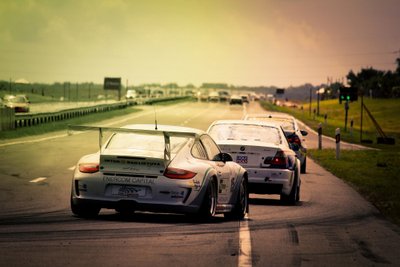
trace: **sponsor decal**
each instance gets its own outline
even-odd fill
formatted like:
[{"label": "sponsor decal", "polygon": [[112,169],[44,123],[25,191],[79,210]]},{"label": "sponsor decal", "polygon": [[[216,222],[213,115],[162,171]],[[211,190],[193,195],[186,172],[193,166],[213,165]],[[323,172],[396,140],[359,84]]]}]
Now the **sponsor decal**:
[{"label": "sponsor decal", "polygon": [[198,180],[193,180],[193,187],[195,191],[199,191],[201,187],[201,182]]},{"label": "sponsor decal", "polygon": [[153,161],[140,161],[128,160],[108,159],[104,159],[104,163],[117,163],[135,165],[139,166],[154,167],[159,167],[161,166],[161,162]]},{"label": "sponsor decal", "polygon": [[233,192],[235,184],[235,177],[232,177],[231,180],[231,186],[230,191]]},{"label": "sponsor decal", "polygon": [[222,179],[220,180],[219,189],[219,193],[222,193],[220,194],[225,193],[223,194],[227,193],[227,179]]},{"label": "sponsor decal", "polygon": [[184,198],[184,191],[177,192],[175,191],[171,191],[171,198],[176,199],[180,198]]},{"label": "sponsor decal", "polygon": [[118,177],[104,176],[102,180],[106,183],[125,184],[136,184],[151,185],[155,184],[155,182],[153,178],[149,178],[133,177]]}]

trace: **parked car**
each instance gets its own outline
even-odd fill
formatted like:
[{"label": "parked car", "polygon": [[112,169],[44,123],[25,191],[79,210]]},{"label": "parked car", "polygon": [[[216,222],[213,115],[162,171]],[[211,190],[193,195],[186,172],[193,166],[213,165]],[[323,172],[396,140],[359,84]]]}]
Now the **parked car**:
[{"label": "parked car", "polygon": [[306,173],[307,157],[307,146],[304,137],[308,135],[308,132],[299,128],[297,121],[293,116],[283,113],[271,113],[267,114],[249,114],[245,116],[245,120],[273,121],[279,123],[282,127],[284,131],[289,143],[292,144],[292,148],[296,153],[301,163],[301,173]]},{"label": "parked car", "polygon": [[29,112],[30,110],[30,102],[28,98],[24,95],[15,95],[17,96],[11,95],[7,95],[3,97],[4,103],[4,105],[15,110],[15,112]]},{"label": "parked car", "polygon": [[248,210],[248,198],[247,173],[245,169],[233,161],[230,155],[222,152],[211,137],[206,133],[200,130],[184,127],[160,125],[155,129],[154,125],[129,125],[122,128],[108,128],[84,126],[72,126],[70,130],[95,130],[100,132],[111,131],[112,135],[96,153],[84,156],[78,161],[73,177],[71,193],[71,209],[74,214],[81,217],[96,216],[102,208],[114,209],[123,213],[139,210],[158,212],[198,214],[201,218],[209,218],[218,213],[222,213],[228,218],[242,219]]},{"label": "parked car", "polygon": [[300,198],[300,188],[301,184],[300,169],[300,162],[295,153],[291,148],[282,129],[278,124],[271,122],[267,122],[247,120],[222,120],[213,122],[210,126],[207,131],[225,153],[231,154],[234,160],[248,171],[249,193],[266,194],[279,194],[282,201],[286,203],[294,205]]}]

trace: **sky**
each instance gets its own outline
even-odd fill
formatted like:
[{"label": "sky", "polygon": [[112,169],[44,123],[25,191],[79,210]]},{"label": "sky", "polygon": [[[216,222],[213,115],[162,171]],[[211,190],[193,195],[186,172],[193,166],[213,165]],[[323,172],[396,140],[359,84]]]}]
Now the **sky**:
[{"label": "sky", "polygon": [[23,78],[31,82],[89,82],[102,83],[105,77],[121,77],[125,84],[136,85],[147,83],[177,83],[181,86],[192,84],[199,86],[203,83],[225,83],[236,86],[272,86],[285,87],[302,85],[308,83],[316,85],[333,81],[343,81],[351,69],[356,73],[362,69],[370,67],[381,70],[396,70],[395,60],[400,56],[400,0],[394,0],[129,0],[0,0],[0,80],[13,81]]}]

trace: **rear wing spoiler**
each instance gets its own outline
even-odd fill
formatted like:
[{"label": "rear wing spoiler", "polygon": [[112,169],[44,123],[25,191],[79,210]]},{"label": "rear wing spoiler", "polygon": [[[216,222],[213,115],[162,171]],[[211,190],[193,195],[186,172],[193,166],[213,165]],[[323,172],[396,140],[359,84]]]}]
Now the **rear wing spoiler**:
[{"label": "rear wing spoiler", "polygon": [[169,163],[172,159],[171,160],[170,138],[171,136],[184,137],[192,137],[196,139],[200,136],[197,133],[187,132],[165,131],[161,130],[137,129],[130,129],[126,128],[106,127],[90,126],[76,125],[68,125],[68,135],[72,135],[72,131],[98,131],[99,135],[99,147],[101,152],[103,140],[103,132],[122,133],[137,133],[153,135],[156,134],[162,134],[164,137],[165,146],[164,149],[164,161]]}]

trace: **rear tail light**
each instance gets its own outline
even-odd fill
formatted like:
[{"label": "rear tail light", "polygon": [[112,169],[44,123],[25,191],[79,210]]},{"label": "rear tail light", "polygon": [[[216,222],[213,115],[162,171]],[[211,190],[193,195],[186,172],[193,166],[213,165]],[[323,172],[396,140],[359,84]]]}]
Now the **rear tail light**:
[{"label": "rear tail light", "polygon": [[99,164],[97,163],[81,163],[83,164],[79,164],[79,171],[83,173],[94,173],[99,171]]},{"label": "rear tail light", "polygon": [[172,179],[190,179],[194,177],[197,173],[195,173],[190,171],[177,168],[168,167],[164,172],[164,176],[165,176]]},{"label": "rear tail light", "polygon": [[275,155],[274,157],[268,157],[264,160],[264,164],[269,165],[270,168],[288,168],[288,158],[286,154],[282,150],[278,150]]}]

